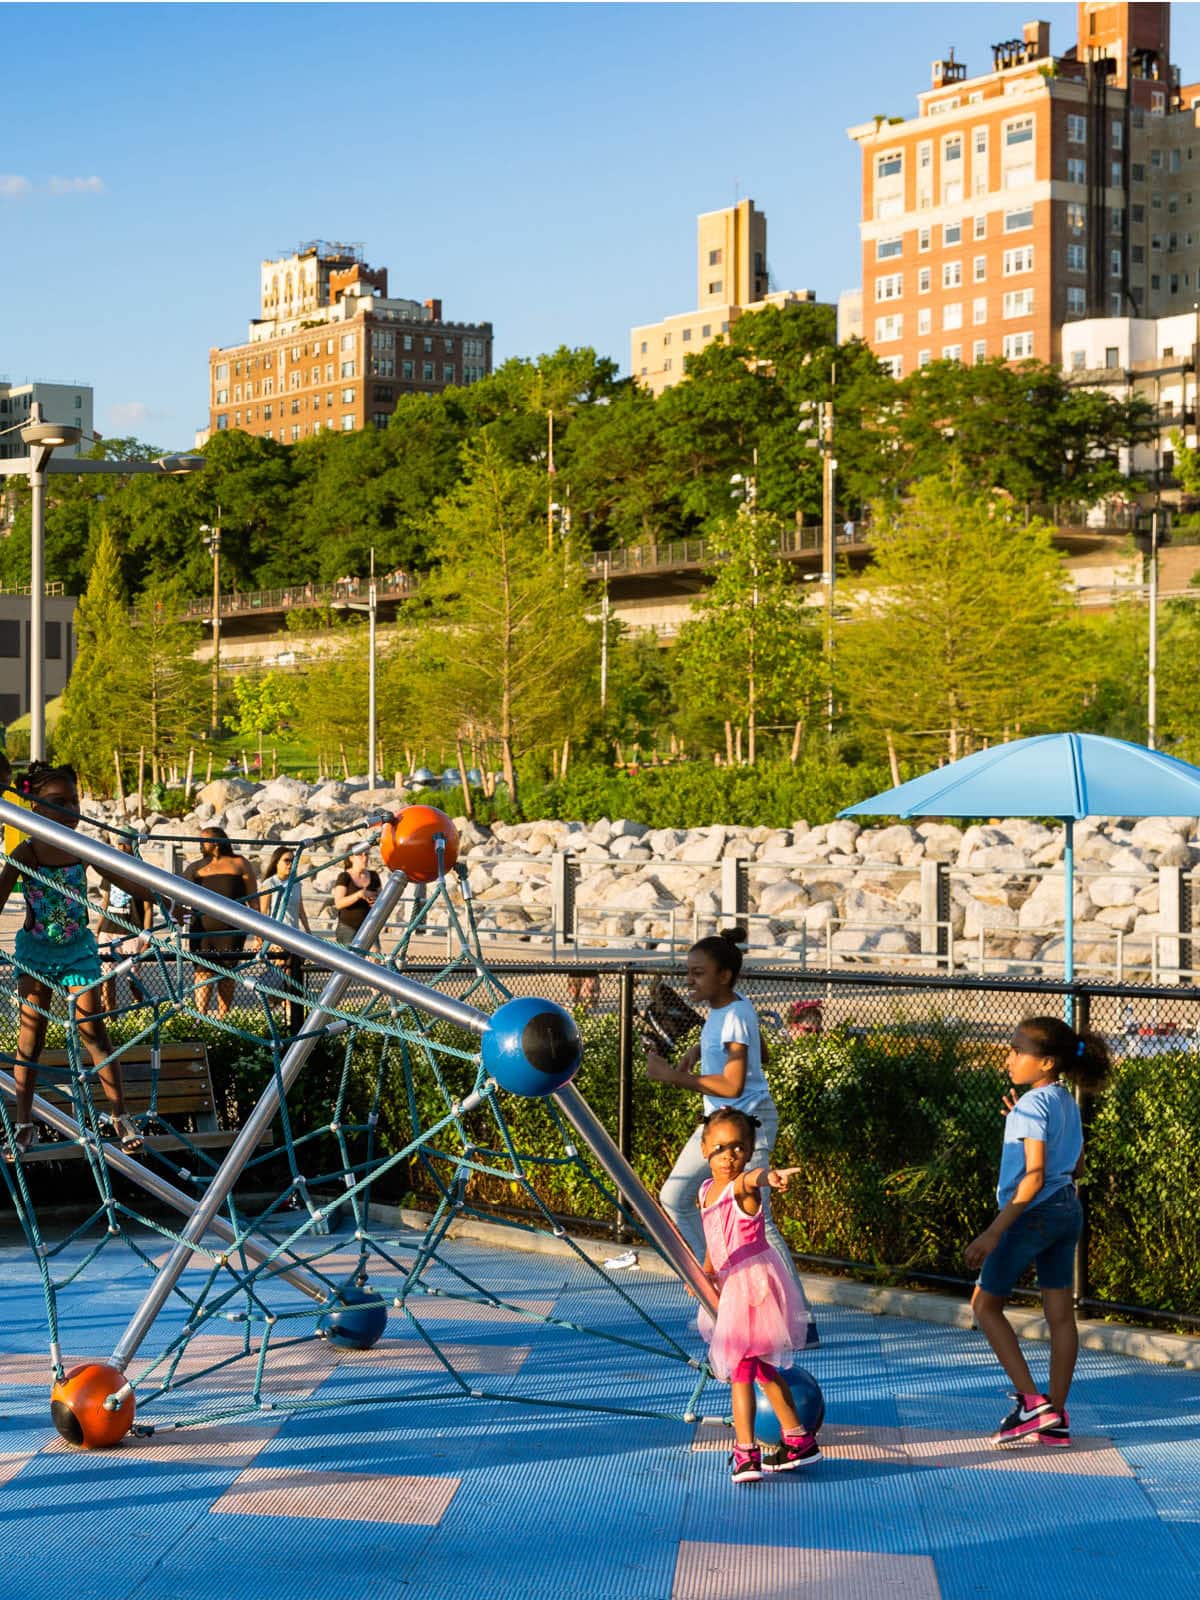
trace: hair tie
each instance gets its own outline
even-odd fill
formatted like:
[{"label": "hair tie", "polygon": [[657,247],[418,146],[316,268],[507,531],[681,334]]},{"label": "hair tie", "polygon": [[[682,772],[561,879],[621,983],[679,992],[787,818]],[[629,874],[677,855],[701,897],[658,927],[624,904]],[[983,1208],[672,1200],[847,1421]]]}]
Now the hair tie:
[{"label": "hair tie", "polygon": [[1086,1047],[1085,1042],[1081,1037],[1078,1042],[1076,1052],[1077,1057],[1081,1057],[1084,1055]]}]

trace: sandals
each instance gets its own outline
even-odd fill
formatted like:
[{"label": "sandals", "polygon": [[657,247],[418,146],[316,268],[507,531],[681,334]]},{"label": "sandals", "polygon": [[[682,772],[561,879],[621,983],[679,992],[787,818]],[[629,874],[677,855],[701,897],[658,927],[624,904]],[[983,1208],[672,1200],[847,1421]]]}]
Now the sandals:
[{"label": "sandals", "polygon": [[130,1154],[136,1153],[143,1148],[144,1140],[132,1117],[127,1114],[115,1114],[109,1113],[102,1119],[112,1131],[123,1152]]},{"label": "sandals", "polygon": [[26,1154],[36,1146],[39,1140],[39,1130],[34,1123],[19,1123],[14,1125],[12,1138],[3,1153],[4,1162],[14,1164],[18,1156]]}]

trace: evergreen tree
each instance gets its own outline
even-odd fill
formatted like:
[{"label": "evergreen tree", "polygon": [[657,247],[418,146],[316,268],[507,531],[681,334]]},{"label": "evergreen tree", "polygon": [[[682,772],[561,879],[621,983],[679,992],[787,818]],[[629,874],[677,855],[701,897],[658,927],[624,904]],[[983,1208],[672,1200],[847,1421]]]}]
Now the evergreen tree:
[{"label": "evergreen tree", "polygon": [[121,579],[119,551],[109,527],[102,526],[86,590],[80,600],[75,617],[77,657],[64,697],[63,712],[55,734],[55,756],[73,765],[84,784],[105,795],[113,789],[114,772],[113,751],[128,746],[131,731],[138,723],[126,691],[133,645],[131,624]]},{"label": "evergreen tree", "polygon": [[177,585],[156,583],[140,594],[134,611],[127,658],[116,679],[115,698],[122,715],[122,725],[137,729],[136,746],[145,748],[154,785],[164,781],[171,762],[200,737],[208,717],[208,673],[194,655],[202,629],[181,619],[182,600]]}]

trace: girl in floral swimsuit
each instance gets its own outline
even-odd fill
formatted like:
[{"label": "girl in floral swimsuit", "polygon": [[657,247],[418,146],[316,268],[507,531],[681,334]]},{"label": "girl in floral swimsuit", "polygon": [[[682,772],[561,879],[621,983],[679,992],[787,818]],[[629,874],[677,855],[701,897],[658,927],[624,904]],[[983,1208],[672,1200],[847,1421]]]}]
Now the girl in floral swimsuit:
[{"label": "girl in floral swimsuit", "polygon": [[[26,905],[26,922],[16,935],[14,953],[21,1006],[15,1073],[16,1088],[13,1139],[5,1160],[27,1152],[37,1141],[37,1129],[31,1118],[37,1066],[44,1045],[48,1015],[55,990],[71,992],[80,1037],[111,1107],[110,1121],[125,1151],[139,1150],[143,1141],[125,1107],[119,1064],[111,1060],[112,1045],[101,1015],[99,947],[88,926],[86,869],[79,859],[56,847],[25,840],[9,855],[0,874],[0,911],[21,875]],[[33,811],[71,829],[79,826],[78,793],[74,770],[34,761],[22,783]]]}]

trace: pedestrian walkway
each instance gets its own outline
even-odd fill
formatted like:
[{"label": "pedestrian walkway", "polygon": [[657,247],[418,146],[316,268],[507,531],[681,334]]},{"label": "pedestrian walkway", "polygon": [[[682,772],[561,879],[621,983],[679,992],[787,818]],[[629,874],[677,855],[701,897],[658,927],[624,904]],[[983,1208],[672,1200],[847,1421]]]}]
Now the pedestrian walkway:
[{"label": "pedestrian walkway", "polygon": [[[1200,1579],[1200,1374],[1084,1351],[1070,1410],[1076,1442],[1071,1451],[996,1452],[985,1440],[1007,1407],[1003,1380],[978,1334],[819,1306],[822,1345],[805,1359],[826,1393],[825,1460],[813,1469],[738,1487],[729,1483],[725,1426],[466,1399],[385,1403],[388,1372],[427,1373],[431,1395],[446,1378],[395,1312],[385,1342],[366,1354],[303,1345],[287,1384],[298,1397],[348,1400],[349,1407],[133,1436],[113,1453],[73,1452],[49,1428],[44,1323],[35,1267],[11,1234],[0,1247],[0,1565],[5,1592],[26,1600],[604,1600],[1001,1600],[1029,1592],[1065,1600],[1193,1594]],[[630,1350],[459,1302],[439,1302],[437,1313],[453,1323],[456,1366],[500,1392],[519,1375],[524,1395],[681,1410],[689,1376]],[[104,1357],[149,1282],[146,1267],[106,1252],[104,1269],[64,1296],[63,1346],[69,1358]],[[513,1297],[598,1326],[605,1316],[606,1288],[569,1258],[502,1252]],[[634,1270],[621,1273],[620,1285],[679,1337],[687,1335],[692,1305],[670,1278]],[[499,1253],[473,1240],[445,1246],[459,1270],[495,1279]],[[703,1409],[721,1411],[729,1391],[710,1386]],[[1036,1374],[1046,1351],[1031,1349]]]}]

